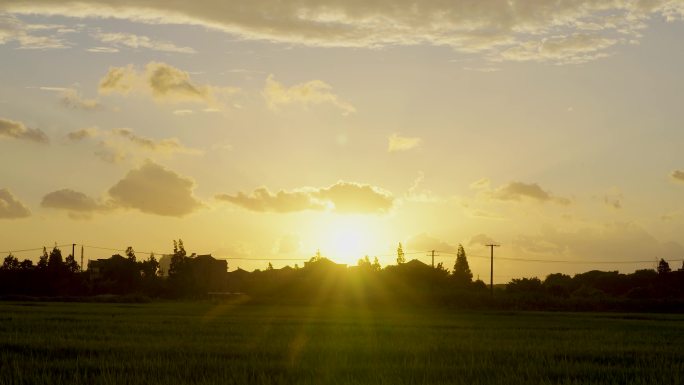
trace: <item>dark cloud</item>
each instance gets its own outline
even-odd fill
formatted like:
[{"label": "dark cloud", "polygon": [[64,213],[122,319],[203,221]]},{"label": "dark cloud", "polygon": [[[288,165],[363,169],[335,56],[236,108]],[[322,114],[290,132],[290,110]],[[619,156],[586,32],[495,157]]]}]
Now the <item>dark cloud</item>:
[{"label": "dark cloud", "polygon": [[236,195],[220,194],[216,196],[217,199],[235,204],[249,210],[261,212],[272,212],[285,213],[302,211],[307,210],[321,210],[325,208],[323,204],[313,199],[309,191],[285,191],[281,190],[276,193],[271,193],[266,187],[262,187],[255,190],[251,195],[247,195],[240,191]]},{"label": "dark cloud", "polygon": [[441,240],[430,235],[426,233],[422,233],[414,236],[408,239],[405,243],[405,250],[412,251],[423,251],[434,250],[446,252],[457,252],[458,248],[457,246]]},{"label": "dark cloud", "polygon": [[224,194],[216,195],[217,199],[232,203],[253,211],[287,213],[308,210],[320,210],[329,209],[341,213],[383,213],[389,211],[393,205],[394,199],[391,194],[373,186],[341,181],[333,185],[325,188],[306,188],[290,191],[280,191],[274,194],[264,187],[258,188],[250,195],[240,192],[235,195]]},{"label": "dark cloud", "polygon": [[29,209],[21,202],[8,190],[8,189],[4,188],[0,190],[0,219],[15,219],[29,217],[31,214]]},{"label": "dark cloud", "polygon": [[684,171],[682,170],[676,170],[671,173],[671,178],[675,181],[684,183]]},{"label": "dark cloud", "polygon": [[116,206],[120,207],[137,209],[145,213],[167,216],[181,217],[190,214],[203,206],[193,195],[194,183],[191,179],[184,177],[153,162],[148,160],[140,167],[132,170],[121,180],[109,189],[109,194],[112,198]]},{"label": "dark cloud", "polygon": [[49,140],[46,134],[40,129],[29,128],[20,122],[2,118],[0,118],[0,137],[4,136],[10,138],[35,142],[38,143],[48,143]]},{"label": "dark cloud", "polygon": [[497,189],[490,192],[491,198],[504,201],[522,201],[523,199],[527,199],[540,202],[552,202],[564,205],[567,205],[571,203],[570,199],[553,195],[549,192],[541,188],[538,184],[534,183],[529,184],[521,182],[516,182],[514,181],[502,186]]}]

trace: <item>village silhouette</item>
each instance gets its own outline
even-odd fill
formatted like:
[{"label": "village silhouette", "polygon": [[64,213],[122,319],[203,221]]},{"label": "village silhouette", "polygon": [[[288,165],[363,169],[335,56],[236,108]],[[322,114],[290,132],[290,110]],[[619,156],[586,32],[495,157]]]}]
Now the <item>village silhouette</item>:
[{"label": "village silhouette", "polygon": [[11,254],[6,256],[0,270],[0,298],[7,300],[32,300],[131,302],[146,302],[156,299],[209,299],[261,303],[375,305],[395,305],[400,304],[450,306],[469,309],[503,309],[684,312],[684,267],[674,271],[665,260],[661,259],[656,269],[642,269],[630,274],[594,270],[572,276],[560,273],[550,274],[543,280],[536,278],[517,278],[504,285],[485,284],[481,279],[473,280],[464,248],[459,245],[453,268],[449,270],[441,263],[432,266],[415,259],[407,261],[402,245],[398,244],[396,264],[382,267],[377,258],[364,257],[354,266],[335,263],[318,252],[301,266],[297,265],[275,269],[269,261],[267,269],[250,271],[239,269],[229,272],[227,261],[208,255],[187,254],[182,240],[173,240],[173,254],[164,255],[158,260],[153,254],[146,259],[138,259],[132,247],[105,259],[90,260],[84,270],[71,253],[64,258],[58,245],[49,251],[45,247],[36,265],[29,258],[21,261]]}]

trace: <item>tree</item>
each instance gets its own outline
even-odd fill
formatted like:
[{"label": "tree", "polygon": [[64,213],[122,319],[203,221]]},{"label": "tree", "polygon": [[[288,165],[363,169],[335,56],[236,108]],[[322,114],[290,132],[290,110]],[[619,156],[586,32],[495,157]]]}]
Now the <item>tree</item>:
[{"label": "tree", "polygon": [[55,246],[51,252],[50,252],[47,263],[47,266],[49,269],[54,271],[62,268],[64,264],[63,258],[61,252],[62,251]]},{"label": "tree", "polygon": [[[136,258],[135,253],[132,247],[130,246],[128,246],[125,252],[125,254],[130,261],[131,259],[134,263],[136,260]],[[181,245],[182,247],[182,242]]]},{"label": "tree", "polygon": [[371,266],[372,270],[375,271],[379,271],[381,270],[381,266],[377,257],[378,256],[374,257],[374,260]]},{"label": "tree", "polygon": [[274,268],[271,262],[269,262],[267,268],[268,271],[270,271],[274,270]]},{"label": "tree", "polygon": [[401,242],[399,242],[397,250],[397,264],[400,265],[406,262],[405,258],[405,254],[403,250],[403,248]]},{"label": "tree", "polygon": [[658,274],[666,274],[671,272],[671,269],[668,263],[668,262],[661,258],[661,259],[658,264],[657,270]]},{"label": "tree", "polygon": [[75,259],[73,255],[69,254],[71,255],[68,255],[65,261],[65,266],[67,270],[68,271],[72,273],[77,273],[80,269],[78,264]]},{"label": "tree", "polygon": [[4,260],[3,264],[1,268],[3,270],[8,270],[10,271],[19,269],[19,262],[17,258],[10,253]]},{"label": "tree", "polygon": [[452,276],[458,283],[465,284],[472,282],[472,273],[469,267],[465,251],[462,245],[459,244],[456,261],[454,267],[452,274]]},{"label": "tree", "polygon": [[358,260],[357,265],[360,268],[366,270],[370,270],[372,267],[372,265],[368,256],[367,255],[363,258]]},{"label": "tree", "polygon": [[46,269],[48,265],[48,261],[49,257],[46,247],[45,248],[44,246],[42,255],[40,256],[39,261],[37,264],[37,268],[42,270]]}]

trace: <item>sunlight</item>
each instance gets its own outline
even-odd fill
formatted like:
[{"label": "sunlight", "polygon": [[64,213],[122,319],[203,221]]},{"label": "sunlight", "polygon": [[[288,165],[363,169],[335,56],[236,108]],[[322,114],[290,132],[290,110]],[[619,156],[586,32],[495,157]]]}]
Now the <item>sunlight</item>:
[{"label": "sunlight", "polygon": [[359,259],[377,249],[375,244],[378,227],[373,225],[372,220],[366,216],[335,215],[319,229],[321,232],[318,237],[320,241],[320,247],[322,254],[334,260],[339,263],[345,263],[351,265],[355,265]]}]

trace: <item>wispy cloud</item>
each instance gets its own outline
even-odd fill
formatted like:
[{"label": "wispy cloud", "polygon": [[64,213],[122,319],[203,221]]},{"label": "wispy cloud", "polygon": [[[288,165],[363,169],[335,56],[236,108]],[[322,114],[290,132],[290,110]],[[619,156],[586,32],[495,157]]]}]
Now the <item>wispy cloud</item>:
[{"label": "wispy cloud", "polygon": [[315,2],[295,2],[272,0],[249,2],[202,1],[171,3],[161,0],[146,1],[144,8],[136,0],[88,0],[56,3],[52,0],[4,0],[0,9],[13,14],[65,15],[73,17],[110,17],[150,23],[201,25],[245,38],[317,46],[374,47],[424,44],[450,47],[456,51],[481,54],[492,60],[541,61],[559,64],[579,63],[607,56],[616,46],[639,42],[651,19],[681,20],[684,13],[684,3],[678,0],[626,1],[606,1],[583,0],[558,2],[517,0],[505,2],[494,0],[471,1],[461,0],[446,2],[438,0],[411,1],[399,0],[391,6],[380,0],[357,2],[326,0]]},{"label": "wispy cloud", "polygon": [[305,107],[313,105],[329,104],[339,109],[346,115],[356,112],[355,107],[349,103],[340,99],[337,95],[332,92],[332,86],[320,80],[313,80],[293,85],[289,87],[275,80],[274,75],[269,75],[266,80],[266,84],[263,91],[263,95],[268,105],[271,109],[276,110],[284,106],[291,105],[299,105]]},{"label": "wispy cloud", "polygon": [[394,152],[405,151],[413,149],[417,147],[422,143],[422,139],[418,137],[408,137],[400,136],[397,134],[392,134],[388,139],[388,152]]},{"label": "wispy cloud", "polygon": [[101,42],[112,46],[118,48],[124,47],[136,49],[147,49],[162,52],[193,54],[197,52],[192,47],[186,47],[178,46],[170,42],[161,40],[156,40],[147,36],[128,33],[123,33],[119,32],[115,33],[105,33],[99,31],[92,36]]}]

